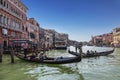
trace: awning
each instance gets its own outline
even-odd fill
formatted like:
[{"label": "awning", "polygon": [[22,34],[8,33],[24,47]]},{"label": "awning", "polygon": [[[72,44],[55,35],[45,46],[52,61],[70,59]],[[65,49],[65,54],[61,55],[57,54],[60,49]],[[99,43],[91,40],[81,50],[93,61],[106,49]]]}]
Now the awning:
[{"label": "awning", "polygon": [[33,44],[33,42],[29,40],[12,40],[10,41],[14,44],[18,44],[17,43],[19,44],[24,43]]}]

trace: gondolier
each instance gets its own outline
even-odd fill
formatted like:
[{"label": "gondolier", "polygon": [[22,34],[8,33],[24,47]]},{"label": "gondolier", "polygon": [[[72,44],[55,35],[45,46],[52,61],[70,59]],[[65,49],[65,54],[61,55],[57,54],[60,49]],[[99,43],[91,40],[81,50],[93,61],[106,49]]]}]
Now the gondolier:
[{"label": "gondolier", "polygon": [[23,43],[22,45],[24,52],[24,57],[26,58],[27,57],[28,49],[28,44],[27,43]]},{"label": "gondolier", "polygon": [[80,57],[82,60],[82,52],[83,54],[82,49],[82,44],[78,46],[79,50]]}]

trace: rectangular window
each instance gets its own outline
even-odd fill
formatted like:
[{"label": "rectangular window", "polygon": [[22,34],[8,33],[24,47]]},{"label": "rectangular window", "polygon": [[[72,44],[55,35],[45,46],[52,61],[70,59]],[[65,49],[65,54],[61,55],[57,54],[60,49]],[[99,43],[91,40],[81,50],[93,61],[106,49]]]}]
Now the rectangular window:
[{"label": "rectangular window", "polygon": [[18,23],[18,29],[20,29],[20,23]]},{"label": "rectangular window", "polygon": [[6,6],[6,2],[4,2],[4,6]]},{"label": "rectangular window", "polygon": [[24,25],[22,25],[22,29],[24,32]]},{"label": "rectangular window", "polygon": [[15,36],[15,32],[11,32],[11,34],[14,38]]},{"label": "rectangular window", "polygon": [[7,18],[7,26],[9,22],[9,18]]},{"label": "rectangular window", "polygon": [[7,26],[7,17],[5,17],[5,23]]},{"label": "rectangular window", "polygon": [[3,0],[0,0],[0,3],[3,4]]},{"label": "rectangular window", "polygon": [[13,20],[13,27],[15,27],[15,20]]},{"label": "rectangular window", "polygon": [[8,9],[8,5],[7,3],[7,7]]},{"label": "rectangular window", "polygon": [[5,19],[6,17],[4,15],[3,20],[3,24],[5,24]]}]

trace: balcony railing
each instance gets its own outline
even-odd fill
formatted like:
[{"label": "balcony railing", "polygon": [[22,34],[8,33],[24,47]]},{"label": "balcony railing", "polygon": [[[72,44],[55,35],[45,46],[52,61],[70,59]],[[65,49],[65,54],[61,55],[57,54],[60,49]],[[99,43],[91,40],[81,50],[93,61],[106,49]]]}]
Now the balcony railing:
[{"label": "balcony railing", "polygon": [[16,28],[10,25],[8,27],[9,29],[21,32],[23,32],[23,30]]},{"label": "balcony railing", "polygon": [[16,14],[12,12],[12,11],[5,7],[1,5],[0,4],[0,9],[2,9],[14,16],[22,20],[22,18]]},{"label": "balcony railing", "polygon": [[1,27],[13,30],[21,32],[23,32],[23,30],[16,28],[10,25],[6,25],[6,24],[0,22],[0,27]]},{"label": "balcony railing", "polygon": [[3,23],[0,22],[0,26],[6,28],[7,28],[7,25]]}]

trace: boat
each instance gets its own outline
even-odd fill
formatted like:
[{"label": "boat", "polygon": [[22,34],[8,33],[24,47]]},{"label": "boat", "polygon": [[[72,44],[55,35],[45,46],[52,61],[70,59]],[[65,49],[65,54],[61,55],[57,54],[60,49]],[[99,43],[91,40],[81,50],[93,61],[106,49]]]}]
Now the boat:
[{"label": "boat", "polygon": [[[81,54],[82,58],[86,58],[95,57],[102,56],[106,56],[114,52],[114,48],[113,50],[101,52],[97,52],[93,54],[89,54],[83,53]],[[78,56],[80,56],[80,54],[69,50],[68,52],[71,54]]]},{"label": "boat", "polygon": [[56,41],[55,42],[55,49],[67,49],[67,43],[66,42],[61,40],[62,41],[58,40]]},{"label": "boat", "polygon": [[15,56],[23,60],[31,62],[41,63],[54,64],[64,64],[69,63],[80,62],[81,60],[81,56],[76,56],[75,54],[75,57],[65,57],[51,58],[47,57],[46,59],[42,60],[41,60],[38,58],[30,59],[30,57],[24,58],[25,57],[21,54],[16,53],[15,55],[17,55]]}]

